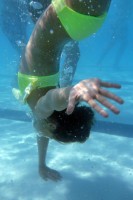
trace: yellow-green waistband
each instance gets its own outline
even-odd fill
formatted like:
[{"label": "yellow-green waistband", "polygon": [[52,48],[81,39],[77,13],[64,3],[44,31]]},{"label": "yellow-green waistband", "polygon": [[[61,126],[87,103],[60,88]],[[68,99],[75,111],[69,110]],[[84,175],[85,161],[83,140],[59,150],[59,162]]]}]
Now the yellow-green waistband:
[{"label": "yellow-green waistband", "polygon": [[18,75],[18,83],[20,91],[23,93],[26,87],[27,87],[30,83],[32,87],[35,88],[43,88],[51,86],[57,86],[59,79],[59,72],[55,74],[47,76],[35,76],[23,74],[19,72]]},{"label": "yellow-green waistband", "polygon": [[59,72],[55,74],[47,76],[35,76],[24,74],[19,72],[18,75],[18,83],[19,89],[14,89],[14,95],[15,97],[23,102],[26,102],[27,97],[29,96],[31,92],[37,88],[44,88],[52,86],[57,86],[59,81]]}]

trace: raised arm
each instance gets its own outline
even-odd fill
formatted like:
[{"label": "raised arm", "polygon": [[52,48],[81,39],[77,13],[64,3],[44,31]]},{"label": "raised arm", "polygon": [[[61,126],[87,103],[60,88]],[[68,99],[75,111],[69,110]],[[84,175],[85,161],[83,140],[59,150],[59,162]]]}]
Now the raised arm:
[{"label": "raised arm", "polygon": [[67,107],[69,95],[70,92],[72,87],[64,87],[66,88],[62,88],[52,89],[46,93],[46,95],[41,97],[38,101],[35,107],[35,115],[40,119],[46,119],[55,111],[53,110],[59,111],[63,110]]},{"label": "raised arm", "polygon": [[99,103],[110,110],[115,114],[119,114],[120,111],[118,110],[116,106],[115,106],[107,100],[111,99],[120,104],[124,102],[121,98],[112,93],[107,90],[103,89],[103,87],[108,88],[114,88],[118,89],[122,87],[118,84],[106,82],[96,78],[91,78],[93,79],[89,79],[81,81],[79,83],[72,87],[68,87],[64,88],[50,90],[50,91],[46,93],[46,95],[40,98],[37,103],[35,109],[36,115],[41,119],[45,119],[49,117],[54,111],[54,110],[59,111],[63,110],[67,108],[66,112],[68,113],[66,114],[71,114],[73,111],[76,103],[80,101],[84,101],[86,102],[94,109],[100,114],[104,117],[108,117],[108,113],[97,103]]}]

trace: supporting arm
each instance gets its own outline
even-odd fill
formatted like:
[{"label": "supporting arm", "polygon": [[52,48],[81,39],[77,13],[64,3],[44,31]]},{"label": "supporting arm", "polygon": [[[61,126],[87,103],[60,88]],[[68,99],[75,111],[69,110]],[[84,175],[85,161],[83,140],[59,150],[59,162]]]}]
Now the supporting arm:
[{"label": "supporting arm", "polygon": [[48,166],[47,168],[46,161],[46,157],[47,151],[49,140],[49,139],[45,137],[41,137],[37,136],[38,153],[38,157],[39,161],[38,160],[39,168],[38,166],[39,170],[39,173],[42,178],[46,181],[49,179],[54,181],[58,181],[62,178],[61,177],[60,173],[55,170],[51,169]]}]

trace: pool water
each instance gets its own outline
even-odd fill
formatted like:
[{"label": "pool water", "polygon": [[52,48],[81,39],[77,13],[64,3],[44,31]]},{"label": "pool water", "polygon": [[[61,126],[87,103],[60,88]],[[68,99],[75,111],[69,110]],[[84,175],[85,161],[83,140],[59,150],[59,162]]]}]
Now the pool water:
[{"label": "pool water", "polygon": [[[106,22],[100,30],[89,38],[84,40],[80,44],[81,55],[76,72],[73,83],[76,83],[81,80],[92,77],[97,77],[102,79],[119,83],[123,86],[121,90],[110,90],[123,98],[125,102],[123,105],[117,105],[121,112],[118,116],[109,112],[110,117],[105,119],[96,113],[96,123],[93,128],[89,140],[84,144],[75,144],[63,145],[51,140],[48,150],[47,160],[48,166],[55,169],[61,173],[62,177],[62,181],[55,183],[51,181],[46,182],[41,179],[38,173],[38,162],[36,138],[36,134],[31,121],[32,121],[29,108],[19,103],[13,96],[11,91],[15,80],[14,78],[20,58],[20,54],[14,49],[0,27],[0,39],[1,43],[0,52],[1,57],[0,64],[0,73],[1,77],[0,82],[0,133],[1,137],[0,160],[0,200],[79,200],[133,200],[133,194],[133,110],[133,71],[132,67],[133,63],[133,30],[131,24],[133,17],[131,12],[133,7],[132,0],[126,1],[125,6],[119,2],[125,0],[113,0],[111,6]],[[27,28],[28,36],[34,25],[30,22]],[[117,21],[117,26],[114,25]],[[124,13],[126,17],[123,18]]]}]

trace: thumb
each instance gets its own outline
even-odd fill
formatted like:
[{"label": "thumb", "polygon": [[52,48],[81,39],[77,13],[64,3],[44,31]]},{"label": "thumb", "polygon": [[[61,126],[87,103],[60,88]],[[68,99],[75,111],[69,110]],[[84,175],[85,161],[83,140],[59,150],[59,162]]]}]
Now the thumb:
[{"label": "thumb", "polygon": [[75,106],[73,107],[74,106],[69,106],[69,104],[66,110],[66,114],[69,115],[73,112]]},{"label": "thumb", "polygon": [[68,105],[66,110],[66,114],[69,115],[72,113],[75,107],[75,99],[72,99],[68,101]]}]

